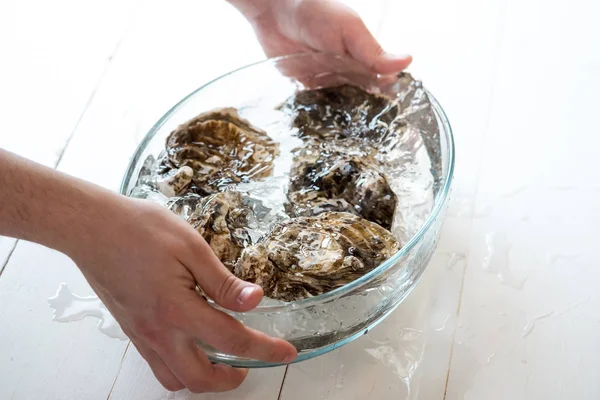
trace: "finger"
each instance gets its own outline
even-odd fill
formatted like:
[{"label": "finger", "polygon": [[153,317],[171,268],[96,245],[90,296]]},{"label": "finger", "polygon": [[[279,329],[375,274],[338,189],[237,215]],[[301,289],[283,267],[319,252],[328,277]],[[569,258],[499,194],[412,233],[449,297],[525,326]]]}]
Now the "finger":
[{"label": "finger", "polygon": [[159,354],[171,370],[187,389],[195,393],[216,392],[220,392],[232,390],[238,387],[243,381],[247,374],[247,370],[243,369],[236,369],[221,365],[212,364],[207,357],[197,346],[193,338],[185,334],[181,333],[173,336],[171,344],[167,348],[159,349]]},{"label": "finger", "polygon": [[132,342],[138,351],[147,362],[152,370],[155,376],[165,389],[173,392],[181,390],[185,387],[171,371],[157,353],[148,346],[139,341],[132,341]]},{"label": "finger", "polygon": [[381,74],[390,74],[402,71],[413,61],[411,55],[395,55],[385,52],[360,18],[356,14],[348,17],[343,29],[342,35],[345,48],[349,54],[374,72]]},{"label": "finger", "polygon": [[193,237],[193,241],[192,249],[189,253],[186,258],[181,260],[186,268],[192,273],[195,279],[206,294],[209,297],[221,306],[227,309],[238,312],[243,312],[248,311],[256,307],[260,302],[263,296],[263,291],[260,286],[244,281],[236,277],[223,265],[203,238],[199,235],[195,234]]},{"label": "finger", "polygon": [[[181,306],[175,320],[170,321],[204,343],[220,351],[240,357],[255,359],[272,363],[288,363],[294,360],[297,356],[295,347],[285,340],[271,337],[263,333],[247,327],[232,317],[212,307],[199,299],[192,291],[186,297],[179,302]],[[174,317],[172,312],[170,318]]]}]

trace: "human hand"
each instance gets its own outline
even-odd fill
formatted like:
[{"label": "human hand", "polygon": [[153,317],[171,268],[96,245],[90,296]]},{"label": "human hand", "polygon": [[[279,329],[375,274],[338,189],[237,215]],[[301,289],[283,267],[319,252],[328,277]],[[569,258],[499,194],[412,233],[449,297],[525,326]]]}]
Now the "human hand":
[{"label": "human hand", "polygon": [[66,251],[81,269],[88,281],[149,365],[157,378],[165,388],[173,391],[188,388],[191,392],[227,391],[240,386],[248,371],[221,365],[213,365],[195,343],[195,338],[223,352],[275,363],[290,362],[296,357],[296,349],[287,342],[248,328],[233,318],[211,307],[195,290],[196,282],[209,297],[224,308],[240,312],[247,311],[257,306],[263,295],[261,287],[236,279],[221,263],[201,236],[192,227],[169,211],[149,202],[104,193],[88,208],[87,227],[92,235],[82,235],[82,239]]},{"label": "human hand", "polygon": [[336,0],[230,0],[246,17],[250,21],[263,48],[268,57],[272,57],[312,51],[328,52],[352,57],[372,71],[379,74],[392,74],[402,71],[412,62],[412,56],[397,56],[385,52],[355,11]]}]

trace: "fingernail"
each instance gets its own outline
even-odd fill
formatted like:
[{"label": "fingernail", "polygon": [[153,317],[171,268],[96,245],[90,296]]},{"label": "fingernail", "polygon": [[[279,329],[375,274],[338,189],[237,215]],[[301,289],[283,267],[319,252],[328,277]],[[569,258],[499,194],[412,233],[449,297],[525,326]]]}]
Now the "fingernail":
[{"label": "fingernail", "polygon": [[256,288],[257,287],[249,285],[245,287],[244,287],[238,296],[237,301],[239,304],[243,304],[249,300]]},{"label": "fingernail", "polygon": [[403,60],[412,58],[412,56],[407,54],[394,54],[385,52],[381,57],[387,60]]}]

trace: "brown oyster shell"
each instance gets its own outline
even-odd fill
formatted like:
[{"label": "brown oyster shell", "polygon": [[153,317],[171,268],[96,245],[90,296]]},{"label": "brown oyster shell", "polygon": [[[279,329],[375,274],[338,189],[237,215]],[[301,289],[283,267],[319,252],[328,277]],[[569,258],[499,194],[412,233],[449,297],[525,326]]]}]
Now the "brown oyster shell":
[{"label": "brown oyster shell", "polygon": [[286,211],[293,216],[313,216],[328,211],[348,212],[357,215],[376,223],[389,230],[393,222],[397,199],[386,178],[379,170],[378,163],[373,156],[359,149],[355,150],[333,145],[329,143],[314,143],[297,151],[290,175],[290,183],[287,196],[289,201],[286,205]]},{"label": "brown oyster shell", "polygon": [[272,232],[259,243],[245,248],[233,271],[239,278],[261,285],[267,297],[288,301],[293,301],[325,293],[355,280],[375,268],[397,251],[400,245],[394,236],[387,230],[376,224],[349,213],[333,212],[326,212],[315,217],[302,217],[294,218],[275,227]]},{"label": "brown oyster shell", "polygon": [[373,141],[381,142],[385,139],[391,123],[400,113],[400,109],[397,103],[382,95],[372,94],[354,85],[345,84],[340,86],[300,91],[285,102],[280,109],[292,115],[294,127],[298,128],[300,137],[315,138],[322,140],[340,139],[352,137],[369,139]]},{"label": "brown oyster shell", "polygon": [[274,159],[279,153],[279,146],[263,131],[253,126],[246,120],[240,117],[235,108],[221,108],[201,114],[189,121],[181,125],[170,134],[166,141],[166,151],[167,165],[171,168],[191,167],[194,172],[192,182],[189,188],[192,192],[205,195],[215,193],[222,190],[229,185],[265,177],[271,174]]},{"label": "brown oyster shell", "polygon": [[198,195],[190,194],[170,202],[169,207],[172,211],[181,216],[206,240],[215,254],[225,266],[232,270],[243,249],[251,242],[246,229],[248,216],[251,211],[249,207],[244,204],[240,193],[231,190],[202,198]]}]

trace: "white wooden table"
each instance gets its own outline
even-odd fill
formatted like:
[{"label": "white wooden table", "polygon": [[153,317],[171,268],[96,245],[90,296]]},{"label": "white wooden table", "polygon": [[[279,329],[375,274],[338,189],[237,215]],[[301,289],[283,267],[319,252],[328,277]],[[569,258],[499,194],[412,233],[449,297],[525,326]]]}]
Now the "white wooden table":
[{"label": "white wooden table", "polygon": [[[600,130],[597,123],[600,87],[599,3],[585,0],[350,0],[389,51],[411,52],[416,58],[410,71],[424,82],[445,107],[454,129],[457,146],[457,166],[451,210],[437,251],[418,289],[383,323],[358,340],[325,356],[285,368],[252,371],[244,385],[234,392],[217,395],[170,394],[162,389],[133,347],[99,333],[94,318],[66,324],[54,322],[47,300],[63,281],[79,295],[92,294],[83,277],[67,257],[38,245],[0,237],[0,399],[321,399],[600,399],[600,281],[597,227],[600,223],[600,169],[597,165]],[[264,57],[247,23],[223,1],[183,0],[130,0],[76,1],[8,0],[0,3],[0,108],[1,112],[0,145],[37,161],[116,190],[130,155],[148,128],[178,99],[211,78]],[[102,162],[108,152],[113,156],[110,165]]]}]

